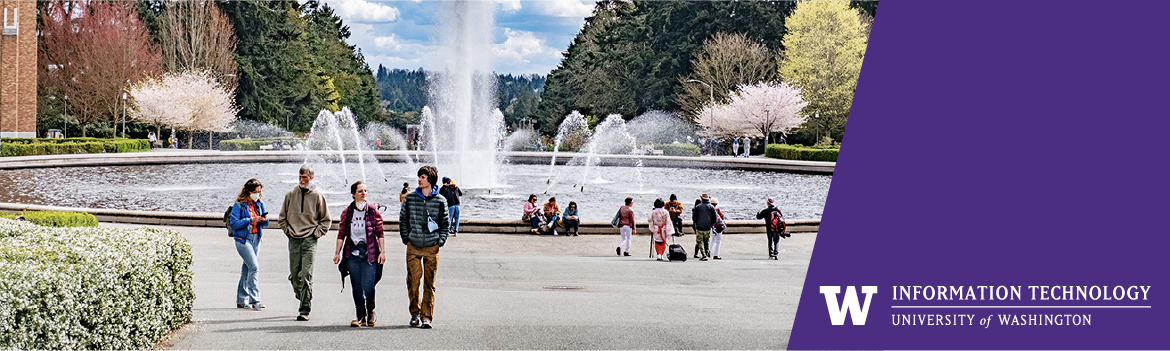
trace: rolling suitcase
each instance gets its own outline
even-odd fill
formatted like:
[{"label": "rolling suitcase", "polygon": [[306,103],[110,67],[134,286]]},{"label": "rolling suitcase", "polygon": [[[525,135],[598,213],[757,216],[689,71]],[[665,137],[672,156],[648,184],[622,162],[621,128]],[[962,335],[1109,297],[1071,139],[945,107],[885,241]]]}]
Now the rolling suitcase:
[{"label": "rolling suitcase", "polygon": [[684,248],[680,245],[675,243],[672,236],[672,244],[667,248],[668,254],[668,261],[681,261],[685,262],[687,258],[687,255]]}]

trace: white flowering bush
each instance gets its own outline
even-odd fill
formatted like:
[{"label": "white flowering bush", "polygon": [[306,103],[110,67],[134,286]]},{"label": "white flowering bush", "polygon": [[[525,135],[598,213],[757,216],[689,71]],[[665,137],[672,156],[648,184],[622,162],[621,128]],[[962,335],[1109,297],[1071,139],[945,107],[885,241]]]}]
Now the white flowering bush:
[{"label": "white flowering bush", "polygon": [[148,349],[169,332],[189,321],[194,297],[191,266],[192,260],[191,248],[186,238],[176,231],[144,228],[132,229],[97,228],[52,228],[0,218],[0,349]]}]

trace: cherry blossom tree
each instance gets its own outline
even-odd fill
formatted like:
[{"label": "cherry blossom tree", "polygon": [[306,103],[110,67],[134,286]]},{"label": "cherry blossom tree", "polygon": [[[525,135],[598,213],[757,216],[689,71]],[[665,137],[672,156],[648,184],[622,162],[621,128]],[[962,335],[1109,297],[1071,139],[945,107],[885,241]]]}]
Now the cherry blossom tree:
[{"label": "cherry blossom tree", "polygon": [[[235,106],[231,91],[216,80],[211,72],[188,72],[176,74],[165,74],[162,78],[146,80],[134,86],[131,90],[134,105],[130,115],[137,120],[154,125],[161,136],[161,126],[190,131],[227,132],[231,130],[230,125],[235,119],[239,109]],[[190,148],[193,136],[188,133],[188,148]]]},{"label": "cherry blossom tree", "polygon": [[752,85],[739,85],[726,105],[719,104],[704,107],[697,116],[699,123],[711,137],[735,134],[754,136],[763,136],[768,141],[773,131],[786,132],[801,125],[807,117],[800,115],[800,111],[809,104],[804,99],[801,89],[787,83],[760,82]]}]

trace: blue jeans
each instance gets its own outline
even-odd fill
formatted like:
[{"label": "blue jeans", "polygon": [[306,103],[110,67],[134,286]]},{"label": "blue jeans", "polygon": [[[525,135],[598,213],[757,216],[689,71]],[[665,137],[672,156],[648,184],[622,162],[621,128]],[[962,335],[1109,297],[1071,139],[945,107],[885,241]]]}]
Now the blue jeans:
[{"label": "blue jeans", "polygon": [[538,215],[534,213],[531,217],[531,221],[532,229],[537,229],[539,225],[540,221],[540,219]]},{"label": "blue jeans", "polygon": [[258,263],[257,259],[258,253],[259,236],[256,234],[248,234],[246,240],[242,243],[234,240],[237,251],[243,260],[242,268],[237,290],[237,304],[244,305],[260,302],[260,295],[258,289]]},{"label": "blue jeans", "polygon": [[459,223],[460,205],[453,205],[448,207],[450,223],[451,232],[458,232],[459,227]]},{"label": "blue jeans", "polygon": [[555,214],[551,216],[550,216],[548,221],[550,228],[554,228],[554,230],[556,226],[556,222],[560,217],[559,218],[559,214]]},{"label": "blue jeans", "polygon": [[[368,263],[366,243],[363,241],[354,246],[348,256],[346,262],[350,275],[350,281],[353,288],[352,294],[355,305],[357,320],[364,320],[368,315],[368,313],[373,311],[375,307],[375,275],[377,267],[377,263]],[[357,256],[352,253],[354,250],[358,251]]]}]

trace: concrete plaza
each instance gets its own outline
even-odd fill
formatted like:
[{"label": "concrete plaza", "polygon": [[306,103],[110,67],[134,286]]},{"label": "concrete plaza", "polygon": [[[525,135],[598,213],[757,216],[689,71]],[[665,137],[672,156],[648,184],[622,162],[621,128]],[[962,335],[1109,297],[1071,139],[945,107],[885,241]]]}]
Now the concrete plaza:
[{"label": "concrete plaza", "polygon": [[[618,235],[592,235],[576,237],[465,233],[449,239],[440,254],[433,330],[410,328],[405,285],[405,248],[394,232],[387,243],[388,257],[382,281],[377,285],[378,327],[353,329],[347,324],[355,317],[350,283],[343,290],[337,267],[332,262],[336,233],[332,232],[320,240],[315,262],[313,309],[310,322],[296,322],[297,306],[288,277],[287,239],[277,230],[267,230],[260,249],[260,288],[265,310],[235,309],[235,292],[242,262],[224,228],[163,227],[183,232],[193,245],[195,302],[192,321],[158,346],[177,349],[786,349],[816,234],[797,234],[781,243],[780,260],[768,261],[764,234],[725,234],[720,260],[667,263],[648,258],[650,236],[635,236],[630,258],[615,256]],[[690,234],[677,240],[691,253],[695,238]],[[128,224],[102,224],[113,227],[136,227]]]}]

